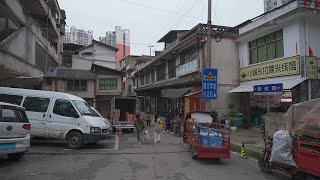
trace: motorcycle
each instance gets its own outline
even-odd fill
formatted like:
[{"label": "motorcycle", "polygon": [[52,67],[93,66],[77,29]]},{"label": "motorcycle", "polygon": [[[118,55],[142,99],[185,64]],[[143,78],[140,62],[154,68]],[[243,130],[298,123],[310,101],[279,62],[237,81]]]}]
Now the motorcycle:
[{"label": "motorcycle", "polygon": [[[299,168],[299,164],[298,162],[298,167],[291,166],[279,163],[270,162],[273,146],[273,138],[271,137],[267,137],[269,141],[267,143],[265,139],[265,149],[263,152],[262,156],[258,159],[258,163],[260,168],[263,172],[271,174],[272,172],[277,171],[284,172],[290,175],[294,178],[296,179],[315,180],[320,180],[320,178],[312,174],[316,174],[318,173],[316,172],[310,171],[305,169]],[[293,157],[295,158],[300,154],[298,153],[297,152],[298,146],[298,142],[296,139],[292,141],[293,147]],[[313,172],[311,175],[310,172]],[[305,172],[309,172],[310,173],[308,173]]]}]

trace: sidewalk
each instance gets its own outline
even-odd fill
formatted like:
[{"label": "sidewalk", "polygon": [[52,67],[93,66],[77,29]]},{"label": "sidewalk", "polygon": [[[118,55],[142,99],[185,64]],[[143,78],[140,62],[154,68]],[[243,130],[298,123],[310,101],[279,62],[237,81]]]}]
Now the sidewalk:
[{"label": "sidewalk", "polygon": [[262,136],[261,130],[257,128],[252,128],[248,129],[239,129],[235,132],[231,132],[230,138],[231,143],[231,147],[232,151],[239,152],[240,152],[242,145],[242,143],[244,143],[247,155],[255,157],[259,157],[262,153],[264,149],[264,142]]}]

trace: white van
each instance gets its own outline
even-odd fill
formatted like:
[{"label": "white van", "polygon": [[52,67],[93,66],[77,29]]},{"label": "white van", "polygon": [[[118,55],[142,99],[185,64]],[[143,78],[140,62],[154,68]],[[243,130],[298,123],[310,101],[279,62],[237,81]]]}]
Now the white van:
[{"label": "white van", "polygon": [[72,149],[79,149],[85,144],[94,144],[107,138],[110,133],[111,123],[100,115],[83,99],[79,97],[65,93],[57,92],[33,90],[14,88],[0,87],[0,102],[4,102],[19,105],[26,108],[26,113],[32,127],[31,134],[32,137],[38,137],[51,139],[66,140],[68,147]]}]

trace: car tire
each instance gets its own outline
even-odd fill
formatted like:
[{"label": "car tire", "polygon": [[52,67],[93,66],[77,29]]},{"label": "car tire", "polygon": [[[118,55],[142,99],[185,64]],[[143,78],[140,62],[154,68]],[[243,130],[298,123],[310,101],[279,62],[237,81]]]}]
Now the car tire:
[{"label": "car tire", "polygon": [[13,154],[8,154],[8,159],[10,160],[17,161],[21,159],[24,155],[24,153],[17,153]]},{"label": "car tire", "polygon": [[73,131],[68,134],[66,139],[68,148],[75,150],[77,150],[81,148],[82,146],[83,148],[84,142],[84,138],[82,133],[77,131]]}]

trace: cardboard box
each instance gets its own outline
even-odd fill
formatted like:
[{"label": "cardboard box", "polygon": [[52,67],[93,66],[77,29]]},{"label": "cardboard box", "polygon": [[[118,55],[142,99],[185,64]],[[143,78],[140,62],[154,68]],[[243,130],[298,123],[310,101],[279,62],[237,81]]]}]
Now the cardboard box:
[{"label": "cardboard box", "polygon": [[129,120],[128,119],[129,112],[125,112],[125,120]]},{"label": "cardboard box", "polygon": [[114,109],[113,112],[115,112],[120,113],[120,109]]},{"label": "cardboard box", "polygon": [[128,123],[133,124],[134,123],[135,115],[133,114],[128,114],[128,120],[127,118]]}]

